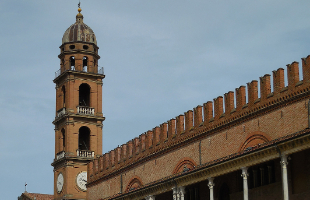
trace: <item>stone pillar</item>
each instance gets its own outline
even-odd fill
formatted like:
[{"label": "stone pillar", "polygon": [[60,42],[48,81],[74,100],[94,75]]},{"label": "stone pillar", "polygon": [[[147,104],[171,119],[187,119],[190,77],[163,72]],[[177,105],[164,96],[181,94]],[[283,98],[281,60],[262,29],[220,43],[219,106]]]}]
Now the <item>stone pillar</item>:
[{"label": "stone pillar", "polygon": [[213,180],[215,179],[211,177],[209,178],[208,179],[209,183],[208,181],[208,185],[210,192],[210,200],[214,200],[213,190],[214,184]]},{"label": "stone pillar", "polygon": [[150,195],[146,197],[145,200],[155,200],[155,196],[151,195]]},{"label": "stone pillar", "polygon": [[241,177],[243,178],[243,193],[244,195],[243,194],[244,198],[242,199],[247,200],[248,200],[248,184],[247,179],[248,175],[247,171],[247,167],[242,167],[244,168],[240,168],[242,169],[242,173]]},{"label": "stone pillar", "polygon": [[179,188],[176,187],[172,188],[173,192],[173,200],[179,200],[178,195],[178,189]]},{"label": "stone pillar", "polygon": [[185,187],[179,187],[179,195],[180,199],[178,200],[184,200],[185,198]]},{"label": "stone pillar", "polygon": [[176,187],[172,188],[173,190],[173,199],[176,200],[184,200],[185,198],[185,187]]},{"label": "stone pillar", "polygon": [[283,194],[283,199],[285,200],[289,200],[288,182],[287,173],[287,166],[288,162],[287,161],[287,156],[282,154],[280,163],[282,167],[282,178]]}]

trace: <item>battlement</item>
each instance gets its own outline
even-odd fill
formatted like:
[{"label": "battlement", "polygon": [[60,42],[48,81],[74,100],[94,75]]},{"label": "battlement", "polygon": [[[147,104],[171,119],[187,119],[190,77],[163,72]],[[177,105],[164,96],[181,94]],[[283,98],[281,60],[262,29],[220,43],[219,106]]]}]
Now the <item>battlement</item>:
[{"label": "battlement", "polygon": [[120,146],[101,156],[88,164],[88,181],[90,184],[100,180],[108,178],[133,167],[181,146],[188,142],[197,140],[208,135],[211,135],[254,118],[290,103],[294,102],[310,93],[310,55],[302,59],[302,81],[299,75],[299,63],[295,61],[287,65],[287,86],[285,86],[284,69],[280,68],[272,72],[273,86],[273,92],[271,92],[271,75],[267,74],[259,78],[259,86],[257,80],[252,81],[243,86],[236,88],[235,92],[230,91],[225,94],[194,108],[178,116],[163,123]]}]

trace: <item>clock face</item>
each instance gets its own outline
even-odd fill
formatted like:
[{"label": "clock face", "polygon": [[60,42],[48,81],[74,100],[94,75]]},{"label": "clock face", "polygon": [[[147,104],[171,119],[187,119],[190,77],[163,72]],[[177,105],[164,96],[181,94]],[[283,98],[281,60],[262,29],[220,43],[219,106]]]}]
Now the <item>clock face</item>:
[{"label": "clock face", "polygon": [[82,171],[84,172],[80,172],[77,176],[76,179],[76,183],[79,188],[80,189],[84,191],[88,190],[87,189],[86,187],[87,179],[87,173],[86,171]]},{"label": "clock face", "polygon": [[57,191],[59,194],[62,190],[64,183],[64,178],[62,173],[59,173],[57,179],[56,188],[57,186]]}]

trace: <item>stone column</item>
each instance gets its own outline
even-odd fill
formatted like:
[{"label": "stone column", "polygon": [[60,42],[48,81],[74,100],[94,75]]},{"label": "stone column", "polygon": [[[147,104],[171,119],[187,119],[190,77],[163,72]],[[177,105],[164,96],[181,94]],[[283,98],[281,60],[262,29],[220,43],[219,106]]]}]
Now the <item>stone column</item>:
[{"label": "stone column", "polygon": [[280,163],[282,167],[282,177],[283,193],[283,199],[285,200],[289,200],[288,182],[287,173],[287,166],[288,162],[287,161],[287,156],[282,154]]},{"label": "stone column", "polygon": [[179,187],[179,195],[180,199],[178,200],[184,200],[185,198],[185,187]]},{"label": "stone column", "polygon": [[247,171],[247,167],[240,168],[242,169],[242,175],[241,175],[243,179],[243,190],[244,198],[242,199],[247,200],[248,200],[248,184],[247,179],[248,175]]},{"label": "stone column", "polygon": [[209,183],[208,181],[208,185],[210,192],[210,200],[214,200],[213,190],[214,184],[213,180],[215,179],[211,177],[209,178],[208,179]]},{"label": "stone column", "polygon": [[146,197],[145,200],[155,200],[155,196],[151,195],[150,195]]},{"label": "stone column", "polygon": [[179,200],[178,193],[178,189],[179,188],[176,187],[172,188],[173,192],[173,200]]},{"label": "stone column", "polygon": [[185,187],[176,187],[172,188],[173,190],[173,199],[176,200],[184,200],[185,198]]}]

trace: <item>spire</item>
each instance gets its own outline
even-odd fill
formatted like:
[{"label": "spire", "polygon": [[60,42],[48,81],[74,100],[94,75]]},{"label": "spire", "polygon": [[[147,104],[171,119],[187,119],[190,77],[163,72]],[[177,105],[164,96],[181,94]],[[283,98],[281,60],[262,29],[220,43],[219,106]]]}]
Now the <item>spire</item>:
[{"label": "spire", "polygon": [[81,13],[82,9],[80,7],[80,3],[79,1],[78,8],[78,12],[79,12],[76,16],[76,23],[83,23],[83,15]]}]

